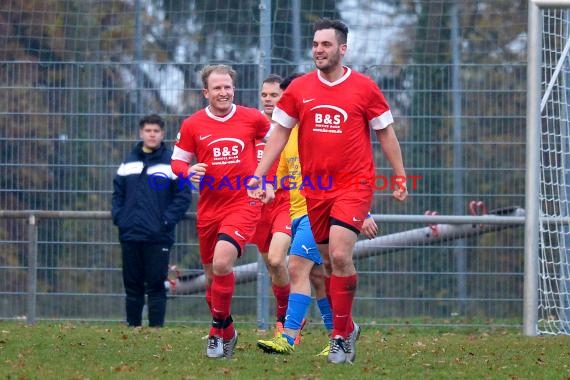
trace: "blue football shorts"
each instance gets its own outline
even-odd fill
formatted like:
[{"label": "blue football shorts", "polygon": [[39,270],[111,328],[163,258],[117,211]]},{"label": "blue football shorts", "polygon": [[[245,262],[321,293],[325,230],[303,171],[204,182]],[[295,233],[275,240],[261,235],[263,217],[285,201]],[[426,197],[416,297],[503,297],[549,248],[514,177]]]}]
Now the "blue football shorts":
[{"label": "blue football shorts", "polygon": [[297,218],[292,221],[292,241],[290,249],[290,254],[299,256],[314,262],[314,263],[318,265],[322,264],[322,258],[318,250],[311,228],[308,216],[304,214],[304,216]]}]

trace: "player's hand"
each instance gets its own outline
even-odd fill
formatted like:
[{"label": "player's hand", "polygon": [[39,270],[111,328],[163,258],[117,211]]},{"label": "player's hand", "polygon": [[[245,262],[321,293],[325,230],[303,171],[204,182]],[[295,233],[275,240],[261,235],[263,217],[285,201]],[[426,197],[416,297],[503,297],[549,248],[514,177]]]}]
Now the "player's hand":
[{"label": "player's hand", "polygon": [[404,201],[407,197],[408,196],[408,192],[406,186],[402,185],[398,185],[399,187],[398,189],[393,192],[393,196],[396,200],[400,201]]},{"label": "player's hand", "polygon": [[262,189],[261,183],[261,179],[255,176],[253,176],[248,182],[246,186],[248,195],[252,198],[262,200],[262,202],[265,197],[265,190]]},{"label": "player's hand", "polygon": [[369,217],[364,220],[361,233],[369,239],[371,239],[375,238],[378,232],[378,227],[375,221],[372,217]]},{"label": "player's hand", "polygon": [[190,181],[195,184],[198,185],[200,182],[202,177],[205,175],[206,171],[208,165],[204,163],[197,163],[189,168],[187,175],[188,176],[190,176]]},{"label": "player's hand", "polygon": [[268,184],[266,184],[265,194],[263,198],[261,199],[263,203],[267,204],[273,201],[275,197],[275,191],[272,185]]}]

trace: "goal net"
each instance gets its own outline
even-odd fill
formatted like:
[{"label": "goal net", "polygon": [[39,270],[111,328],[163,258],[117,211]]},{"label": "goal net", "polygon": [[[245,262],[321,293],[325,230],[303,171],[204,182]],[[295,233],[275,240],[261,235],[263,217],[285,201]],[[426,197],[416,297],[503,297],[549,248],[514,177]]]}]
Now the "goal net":
[{"label": "goal net", "polygon": [[570,3],[565,8],[563,2],[534,1],[540,8],[539,27],[542,31],[540,44],[540,111],[539,172],[540,184],[538,194],[539,209],[538,216],[539,235],[538,266],[538,303],[537,334],[570,334],[570,144],[570,24]]}]

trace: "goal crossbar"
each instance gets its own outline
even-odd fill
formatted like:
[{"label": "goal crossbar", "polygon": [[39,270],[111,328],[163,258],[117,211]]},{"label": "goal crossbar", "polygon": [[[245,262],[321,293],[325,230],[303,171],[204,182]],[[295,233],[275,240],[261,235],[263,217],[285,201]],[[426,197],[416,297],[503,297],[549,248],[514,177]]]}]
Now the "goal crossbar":
[{"label": "goal crossbar", "polygon": [[570,6],[570,0],[530,0],[530,3],[542,8],[569,8]]}]

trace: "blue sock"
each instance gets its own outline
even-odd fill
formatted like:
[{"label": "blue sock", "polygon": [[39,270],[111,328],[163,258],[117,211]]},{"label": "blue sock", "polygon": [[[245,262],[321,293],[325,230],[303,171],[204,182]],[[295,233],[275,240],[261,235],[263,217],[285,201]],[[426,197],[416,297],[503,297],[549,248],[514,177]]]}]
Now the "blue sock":
[{"label": "blue sock", "polygon": [[294,344],[295,338],[290,336],[290,335],[283,333],[282,336],[286,338],[288,343],[289,343],[289,345],[293,346]]},{"label": "blue sock", "polygon": [[326,297],[321,299],[317,300],[317,304],[321,313],[323,322],[324,322],[326,328],[329,332],[332,331],[333,327],[333,321],[331,308],[328,300]]},{"label": "blue sock", "polygon": [[[311,297],[303,294],[295,293],[291,293],[289,296],[288,305],[284,327],[289,329],[296,330],[300,330],[302,321],[305,316],[312,299]],[[284,334],[290,344],[294,344],[295,338],[288,335]]]}]

